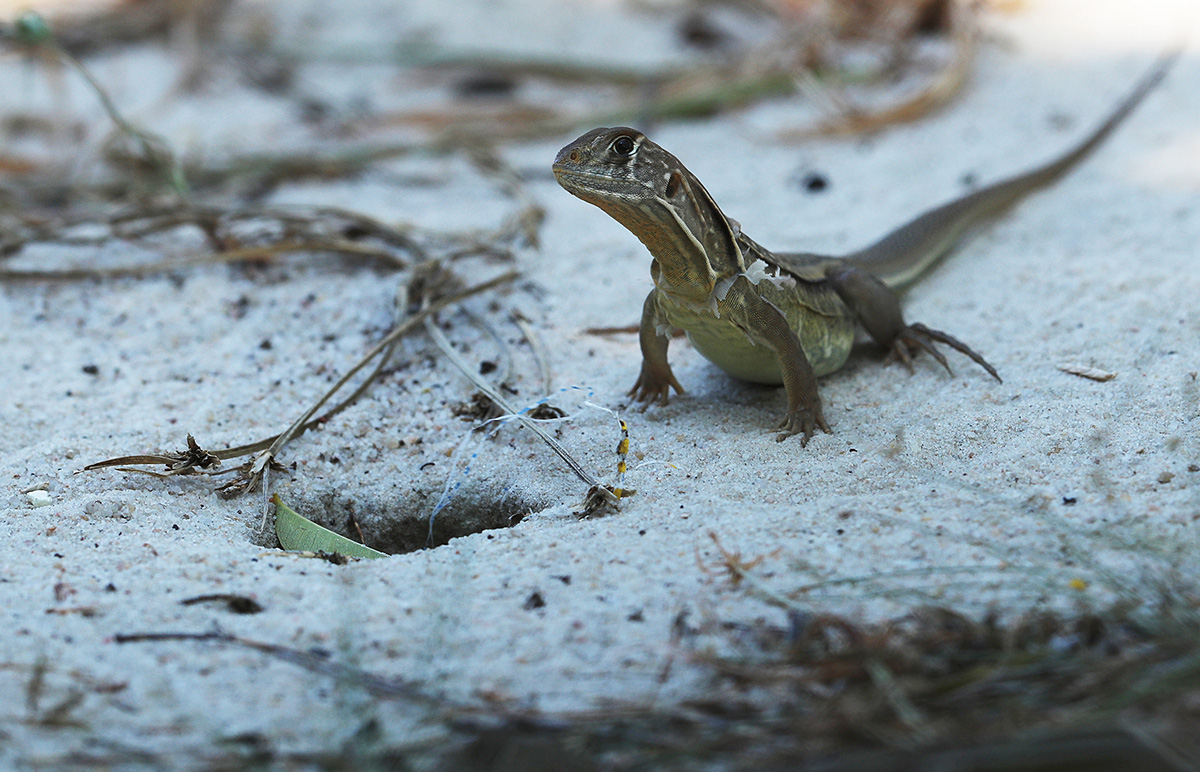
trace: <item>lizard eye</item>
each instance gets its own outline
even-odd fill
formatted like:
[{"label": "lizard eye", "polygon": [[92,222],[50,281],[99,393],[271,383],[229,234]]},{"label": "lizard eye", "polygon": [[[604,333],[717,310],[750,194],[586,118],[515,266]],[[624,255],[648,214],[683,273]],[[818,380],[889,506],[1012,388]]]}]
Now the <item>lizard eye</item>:
[{"label": "lizard eye", "polygon": [[624,156],[628,156],[632,155],[635,149],[635,144],[632,138],[627,135],[621,135],[614,140],[610,146],[611,151],[618,155]]}]

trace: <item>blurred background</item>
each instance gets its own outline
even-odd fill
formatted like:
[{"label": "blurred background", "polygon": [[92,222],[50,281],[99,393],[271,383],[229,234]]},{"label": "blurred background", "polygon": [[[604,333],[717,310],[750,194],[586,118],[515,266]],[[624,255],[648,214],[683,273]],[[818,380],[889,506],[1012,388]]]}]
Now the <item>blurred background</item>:
[{"label": "blurred background", "polygon": [[[593,126],[628,123],[650,131],[659,122],[703,119],[767,100],[806,95],[817,105],[811,119],[775,132],[781,142],[823,133],[860,133],[915,119],[952,101],[970,71],[982,5],[941,0],[698,0],[457,2],[452,8],[435,0],[267,3],[253,0],[144,0],[61,2],[0,2],[4,46],[0,66],[0,206],[35,207],[152,196],[261,198],[286,180],[351,175],[407,155],[485,149],[522,140],[565,139]],[[1009,14],[1019,3],[990,2],[988,12]]]}]

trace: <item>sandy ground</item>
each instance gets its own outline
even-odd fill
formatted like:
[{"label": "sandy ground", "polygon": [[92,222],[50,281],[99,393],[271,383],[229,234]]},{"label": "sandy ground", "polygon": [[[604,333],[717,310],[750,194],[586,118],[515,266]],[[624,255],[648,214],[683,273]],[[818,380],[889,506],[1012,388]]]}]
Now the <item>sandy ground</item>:
[{"label": "sandy ground", "polygon": [[[510,290],[466,304],[508,343],[520,405],[542,397],[533,357],[508,316],[516,308],[534,321],[553,369],[553,401],[573,414],[558,435],[596,475],[612,480],[618,428],[607,407],[629,420],[633,498],[607,518],[577,519],[582,487],[530,434],[510,425],[484,440],[450,410],[473,390],[422,335],[405,342],[393,370],[357,406],[289,447],[268,491],[227,503],[212,494],[212,482],[76,470],[109,455],[180,448],[187,432],[215,448],[279,431],[390,326],[401,276],[323,259],[260,270],[213,266],[144,279],[0,286],[0,764],[58,763],[69,753],[163,752],[155,763],[189,764],[236,736],[256,736],[280,751],[336,749],[372,718],[388,743],[439,735],[423,706],[368,698],[361,690],[245,649],[181,642],[116,644],[116,634],[221,631],[329,656],[464,702],[497,700],[548,711],[697,695],[709,676],[683,656],[689,647],[724,647],[718,622],[784,621],[784,611],[723,577],[714,538],[746,559],[762,556],[755,581],[805,608],[876,619],[930,600],[972,612],[1106,603],[1117,594],[1142,598],[1159,581],[1200,565],[1200,274],[1196,244],[1200,243],[1200,10],[1192,0],[1043,0],[1009,16],[992,15],[971,86],[946,112],[866,139],[774,143],[773,131],[813,120],[815,108],[790,99],[712,121],[664,125],[652,137],[684,160],[746,232],[770,248],[840,252],[863,244],[930,205],[1053,156],[1104,115],[1163,48],[1184,39],[1192,44],[1167,81],[1090,161],[971,241],[907,295],[908,316],[973,344],[1002,372],[1002,385],[956,356],[954,378],[923,358],[912,376],[865,349],[820,385],[834,434],[777,444],[769,430],[783,414],[783,392],[734,382],[678,341],[671,358],[687,395],[640,414],[624,398],[639,368],[635,336],[588,336],[585,327],[633,324],[650,285],[647,254],[630,234],[553,183],[548,162],[572,135],[504,150],[548,212],[540,249],[518,255],[524,278]],[[159,48],[136,47],[92,63],[122,104],[178,142],[207,150],[294,142],[288,104],[242,88],[167,100],[176,64]],[[353,180],[285,186],[271,203],[336,205],[436,228],[493,227],[513,208],[461,158],[413,158]],[[530,1],[499,12],[484,2],[452,24],[431,5],[412,4],[403,23],[457,45],[490,28],[499,49],[553,54],[580,40],[584,55],[644,61],[670,28],[606,5],[547,8]],[[279,552],[259,529],[266,492],[337,528],[353,513],[370,541],[387,550],[413,542],[446,486],[453,488],[448,512],[519,524],[455,539],[442,547],[340,566]],[[7,108],[100,111],[72,79],[48,95],[36,72],[9,59],[0,71]],[[306,74],[303,87],[343,105],[388,98],[403,85],[381,66],[346,85],[333,67]],[[40,246],[6,262],[10,268],[78,262],[110,266],[148,257],[127,249]],[[462,312],[442,315],[446,332],[475,363],[507,356]],[[326,32],[351,47],[383,40],[379,18],[365,11]],[[253,616],[180,600],[213,592],[253,596],[266,610]],[[1105,383],[1063,373],[1058,365],[1088,365],[1118,374]],[[827,191],[810,194],[796,181],[814,170],[830,180]],[[637,34],[583,35],[614,17]],[[49,666],[35,705],[27,689],[39,661]],[[674,633],[681,618],[702,633],[681,646]],[[62,725],[31,722],[64,703]],[[36,507],[24,490],[46,488],[50,504]],[[826,580],[879,575],[877,580],[839,586]],[[288,23],[312,31],[316,11]],[[506,268],[478,262],[472,278]]]}]

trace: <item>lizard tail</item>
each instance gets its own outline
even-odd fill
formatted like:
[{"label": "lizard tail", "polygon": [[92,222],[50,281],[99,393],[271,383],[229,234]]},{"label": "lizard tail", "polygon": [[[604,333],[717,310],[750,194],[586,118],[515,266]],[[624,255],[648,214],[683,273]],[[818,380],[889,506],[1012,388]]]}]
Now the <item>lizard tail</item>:
[{"label": "lizard tail", "polygon": [[890,287],[899,289],[908,286],[949,252],[968,228],[1000,213],[1027,195],[1053,182],[1066,173],[1102,143],[1161,81],[1179,57],[1180,51],[1176,50],[1162,56],[1104,122],[1076,146],[1059,157],[1031,171],[998,182],[927,212],[867,247],[846,257],[846,261],[868,270]]}]

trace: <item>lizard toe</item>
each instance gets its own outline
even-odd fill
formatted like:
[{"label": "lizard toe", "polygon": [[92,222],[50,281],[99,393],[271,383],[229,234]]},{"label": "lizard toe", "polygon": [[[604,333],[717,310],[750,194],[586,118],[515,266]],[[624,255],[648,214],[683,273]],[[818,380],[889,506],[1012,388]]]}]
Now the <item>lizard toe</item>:
[{"label": "lizard toe", "polygon": [[799,408],[788,416],[777,428],[776,442],[781,442],[794,435],[801,435],[800,443],[804,448],[818,429],[828,434],[833,434],[819,408],[814,412],[804,408]]},{"label": "lizard toe", "polygon": [[669,398],[672,387],[677,393],[684,393],[682,388],[672,374],[668,373],[665,377],[656,377],[652,374],[643,371],[631,389],[628,394],[636,402],[643,403],[643,410],[651,404],[665,405],[669,404]]},{"label": "lizard toe", "polygon": [[920,350],[927,352],[953,377],[954,374],[944,354],[936,347],[935,343],[941,343],[963,354],[979,365],[998,382],[1002,380],[995,368],[980,355],[961,341],[945,332],[933,329],[919,323],[915,323],[905,327],[895,339],[889,357],[900,360],[912,373],[911,353]]}]

